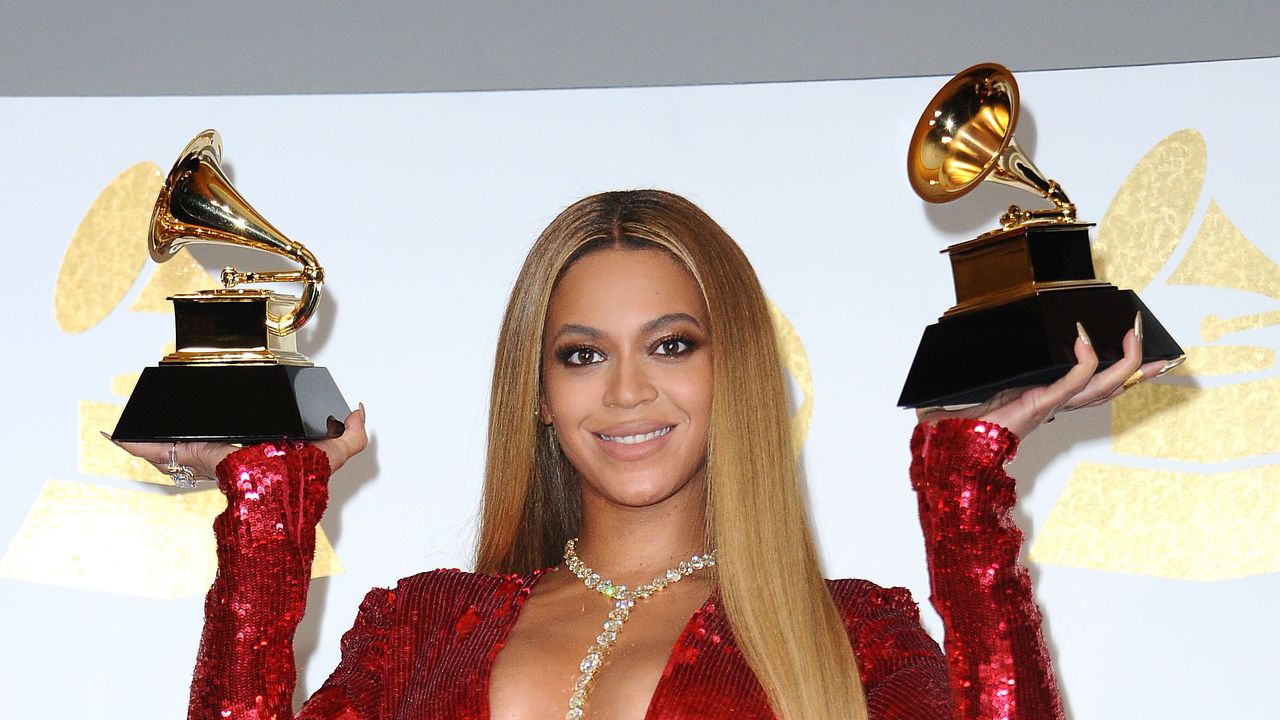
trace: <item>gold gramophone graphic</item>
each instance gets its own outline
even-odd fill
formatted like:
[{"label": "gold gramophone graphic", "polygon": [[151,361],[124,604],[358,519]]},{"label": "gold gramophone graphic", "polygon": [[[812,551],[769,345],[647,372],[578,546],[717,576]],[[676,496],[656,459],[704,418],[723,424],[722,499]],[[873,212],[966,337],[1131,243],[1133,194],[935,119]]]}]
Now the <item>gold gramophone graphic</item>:
[{"label": "gold gramophone graphic", "polygon": [[[221,168],[221,139],[216,131],[206,129],[187,145],[167,177],[153,210],[148,241],[151,259],[163,263],[190,243],[211,243],[247,248],[283,256],[302,265],[300,271],[242,272],[230,266],[221,271],[223,288],[173,296],[177,348],[158,364],[144,370],[113,433],[114,440],[165,441],[213,440],[247,442],[281,438],[314,439],[340,434],[348,408],[326,368],[315,366],[297,351],[295,333],[310,319],[320,296],[324,272],[312,252],[274,228],[237,193]],[[299,297],[236,287],[247,283],[302,282],[302,291]]]},{"label": "gold gramophone graphic", "polygon": [[1089,245],[1089,223],[1077,222],[1075,206],[1059,185],[1041,172],[1013,139],[1020,105],[1018,89],[1012,73],[1002,66],[989,63],[972,66],[952,78],[931,100],[916,126],[908,150],[908,176],[915,192],[927,202],[942,203],[960,198],[987,180],[1027,190],[1054,203],[1052,208],[1027,210],[1013,204],[1000,218],[1001,227],[945,249],[951,260],[957,303],[925,331],[898,403],[904,407],[948,406],[980,402],[1002,390],[1053,382],[1075,364],[1076,322],[1088,330],[1103,368],[1122,358],[1121,341],[1139,311],[1143,315],[1144,361],[1182,357],[1183,351],[1132,290],[1122,290],[1096,277]]}]

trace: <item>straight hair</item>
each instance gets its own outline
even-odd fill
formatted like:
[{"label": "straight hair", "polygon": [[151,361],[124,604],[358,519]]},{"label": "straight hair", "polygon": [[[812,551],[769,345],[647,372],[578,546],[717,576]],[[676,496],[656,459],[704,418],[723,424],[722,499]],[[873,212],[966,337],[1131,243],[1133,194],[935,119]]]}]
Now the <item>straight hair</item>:
[{"label": "straight hair", "polygon": [[555,283],[578,257],[603,247],[658,247],[670,253],[689,270],[701,290],[710,319],[713,354],[712,412],[707,453],[706,544],[718,550],[716,577],[724,612],[744,657],[764,689],[776,715],[783,718],[867,719],[866,701],[851,643],[823,578],[802,493],[790,426],[786,382],[765,294],[747,258],[725,231],[696,205],[677,195],[653,189],[597,194],[574,203],[553,220],[536,241],[515,281],[499,334],[491,393],[485,480],[475,567],[481,573],[526,573],[560,563],[564,541],[579,534],[581,503],[576,473],[538,418],[544,324]]}]

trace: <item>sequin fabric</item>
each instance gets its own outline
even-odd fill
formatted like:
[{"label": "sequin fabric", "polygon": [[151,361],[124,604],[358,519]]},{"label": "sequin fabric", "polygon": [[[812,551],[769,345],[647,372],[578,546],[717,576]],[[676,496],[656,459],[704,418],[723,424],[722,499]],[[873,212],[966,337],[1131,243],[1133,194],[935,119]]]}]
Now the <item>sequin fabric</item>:
[{"label": "sequin fabric", "polygon": [[294,633],[303,613],[315,544],[315,528],[327,504],[328,457],[321,450],[298,443],[260,444],[231,453],[217,468],[219,486],[228,498],[228,506],[214,521],[219,569],[205,602],[205,620],[191,692],[188,719],[284,720],[292,716],[290,709],[296,676],[292,644]]},{"label": "sequin fabric", "polygon": [[946,631],[945,646],[955,718],[979,720],[1058,719],[1064,715],[1041,629],[1041,619],[1027,571],[1017,563],[1023,537],[1010,515],[1016,499],[1014,481],[1002,469],[1013,458],[1019,441],[1012,432],[992,424],[969,420],[946,420],[917,427],[913,436],[911,477],[918,499],[930,574],[932,603],[942,617]]},{"label": "sequin fabric", "polygon": [[[1017,443],[1009,432],[979,423],[947,422],[916,429],[912,481],[919,494],[934,587],[933,598],[947,624],[947,656],[920,627],[917,608],[906,589],[882,588],[861,579],[827,582],[858,658],[871,717],[877,720],[982,720],[1062,717],[1028,580],[1016,563],[1020,535],[1007,516],[1013,501],[1013,482],[1001,470]],[[311,448],[266,445],[237,452],[219,467],[220,483],[229,496],[229,510],[217,520],[220,572],[206,604],[206,623],[193,686],[190,717],[241,720],[285,720],[292,717],[290,702],[294,678],[291,638],[304,606],[310,554],[307,542],[323,509],[327,464]],[[394,589],[374,589],[364,598],[353,627],[343,636],[340,666],[297,715],[298,720],[417,720],[422,718],[487,719],[490,671],[540,574],[497,577],[444,569],[402,579]],[[773,718],[763,691],[740,652],[715,591],[680,633],[646,713],[648,720]]]}]

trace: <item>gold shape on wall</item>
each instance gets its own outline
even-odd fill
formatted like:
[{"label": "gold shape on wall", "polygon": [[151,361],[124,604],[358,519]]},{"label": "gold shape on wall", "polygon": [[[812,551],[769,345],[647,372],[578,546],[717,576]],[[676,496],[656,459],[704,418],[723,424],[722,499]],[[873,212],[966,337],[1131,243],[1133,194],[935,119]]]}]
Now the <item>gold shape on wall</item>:
[{"label": "gold shape on wall", "polygon": [[83,217],[66,250],[55,286],[54,314],[60,328],[67,333],[80,333],[94,326],[108,315],[125,296],[142,270],[147,258],[146,239],[151,210],[164,179],[161,169],[155,163],[143,162],[126,169],[105,187]]},{"label": "gold shape on wall", "polygon": [[1210,202],[1203,222],[1186,254],[1169,279],[1169,284],[1206,286],[1235,289],[1262,294],[1280,301],[1280,267],[1247,239],[1226,216],[1216,202]]},{"label": "gold shape on wall", "polygon": [[116,396],[124,398],[129,397],[140,378],[141,372],[135,372],[114,376],[111,381],[111,393]]},{"label": "gold shape on wall", "polygon": [[[177,493],[110,488],[87,483],[48,480],[0,564],[0,577],[81,589],[167,599],[204,595],[213,580],[216,568],[215,541],[210,527],[214,517],[226,507],[225,497],[215,489],[197,492]],[[317,528],[316,556],[311,577],[322,577],[343,572],[323,529]]]},{"label": "gold shape on wall", "polygon": [[1083,462],[1077,465],[1061,498],[1040,530],[1028,557],[1037,562],[1198,581],[1218,581],[1280,571],[1280,466],[1273,465],[1232,472],[1202,474]]},{"label": "gold shape on wall", "polygon": [[803,394],[801,403],[794,411],[791,421],[791,430],[793,449],[797,455],[802,451],[812,419],[813,405],[813,379],[807,354],[800,336],[784,313],[770,301],[768,306],[777,341],[781,362]]},{"label": "gold shape on wall", "polygon": [[1207,153],[1204,138],[1195,129],[1186,129],[1174,133],[1162,140],[1140,160],[1122,184],[1099,224],[1093,248],[1099,276],[1119,286],[1140,291],[1159,272],[1187,229],[1195,210],[1205,175]]},{"label": "gold shape on wall", "polygon": [[[1270,346],[1210,345],[1186,348],[1189,359],[1168,378],[1135,386],[1112,402],[1111,451],[1118,456],[1195,464],[1191,468],[1161,469],[1079,462],[1028,555],[1039,562],[1191,580],[1212,581],[1280,571],[1280,464],[1213,472],[1211,464],[1253,458],[1280,451],[1280,376],[1230,383],[1230,376],[1271,370],[1276,364],[1276,350]],[[1168,267],[1172,254],[1188,233],[1204,179],[1206,155],[1204,139],[1194,130],[1181,130],[1160,141],[1129,174],[1104,217],[1094,249],[1102,277],[1139,290]],[[1170,275],[1168,283],[1243,290],[1280,300],[1280,267],[1238,230],[1215,201],[1210,203],[1186,253]],[[1280,310],[1224,319],[1209,314],[1200,325],[1204,340],[1212,344],[1225,334],[1280,323]],[[1212,376],[1228,380],[1201,384],[1186,380]]]},{"label": "gold shape on wall", "polygon": [[1212,387],[1200,387],[1162,383],[1144,383],[1123,394],[1112,403],[1112,449],[1117,454],[1204,463],[1214,463],[1280,452],[1280,376],[1255,381]]},{"label": "gold shape on wall", "polygon": [[1169,376],[1218,376],[1256,372],[1273,368],[1276,360],[1276,351],[1272,348],[1260,346],[1232,345],[1228,346],[1190,346],[1184,347],[1187,357],[1184,363],[1170,371]]},{"label": "gold shape on wall", "polygon": [[183,248],[170,260],[156,265],[155,269],[147,283],[130,308],[130,310],[138,312],[151,312],[173,314],[173,305],[167,298],[173,295],[195,292],[221,286],[220,281],[212,277],[202,265],[198,263],[187,249]]},{"label": "gold shape on wall", "polygon": [[78,471],[85,475],[120,478],[172,487],[172,482],[167,476],[160,473],[151,464],[129,454],[102,436],[101,432],[110,433],[115,426],[123,409],[123,405],[93,401],[80,401],[79,409]]}]

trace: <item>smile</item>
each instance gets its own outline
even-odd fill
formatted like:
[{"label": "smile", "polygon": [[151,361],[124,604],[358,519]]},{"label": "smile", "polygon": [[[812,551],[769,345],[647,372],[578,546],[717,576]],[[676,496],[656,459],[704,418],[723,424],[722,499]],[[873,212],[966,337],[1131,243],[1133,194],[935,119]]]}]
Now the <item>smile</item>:
[{"label": "smile", "polygon": [[642,434],[636,434],[621,436],[614,436],[602,434],[598,434],[599,438],[607,442],[617,443],[627,445],[631,445],[643,443],[666,435],[672,430],[672,426],[666,426],[654,431]]}]

